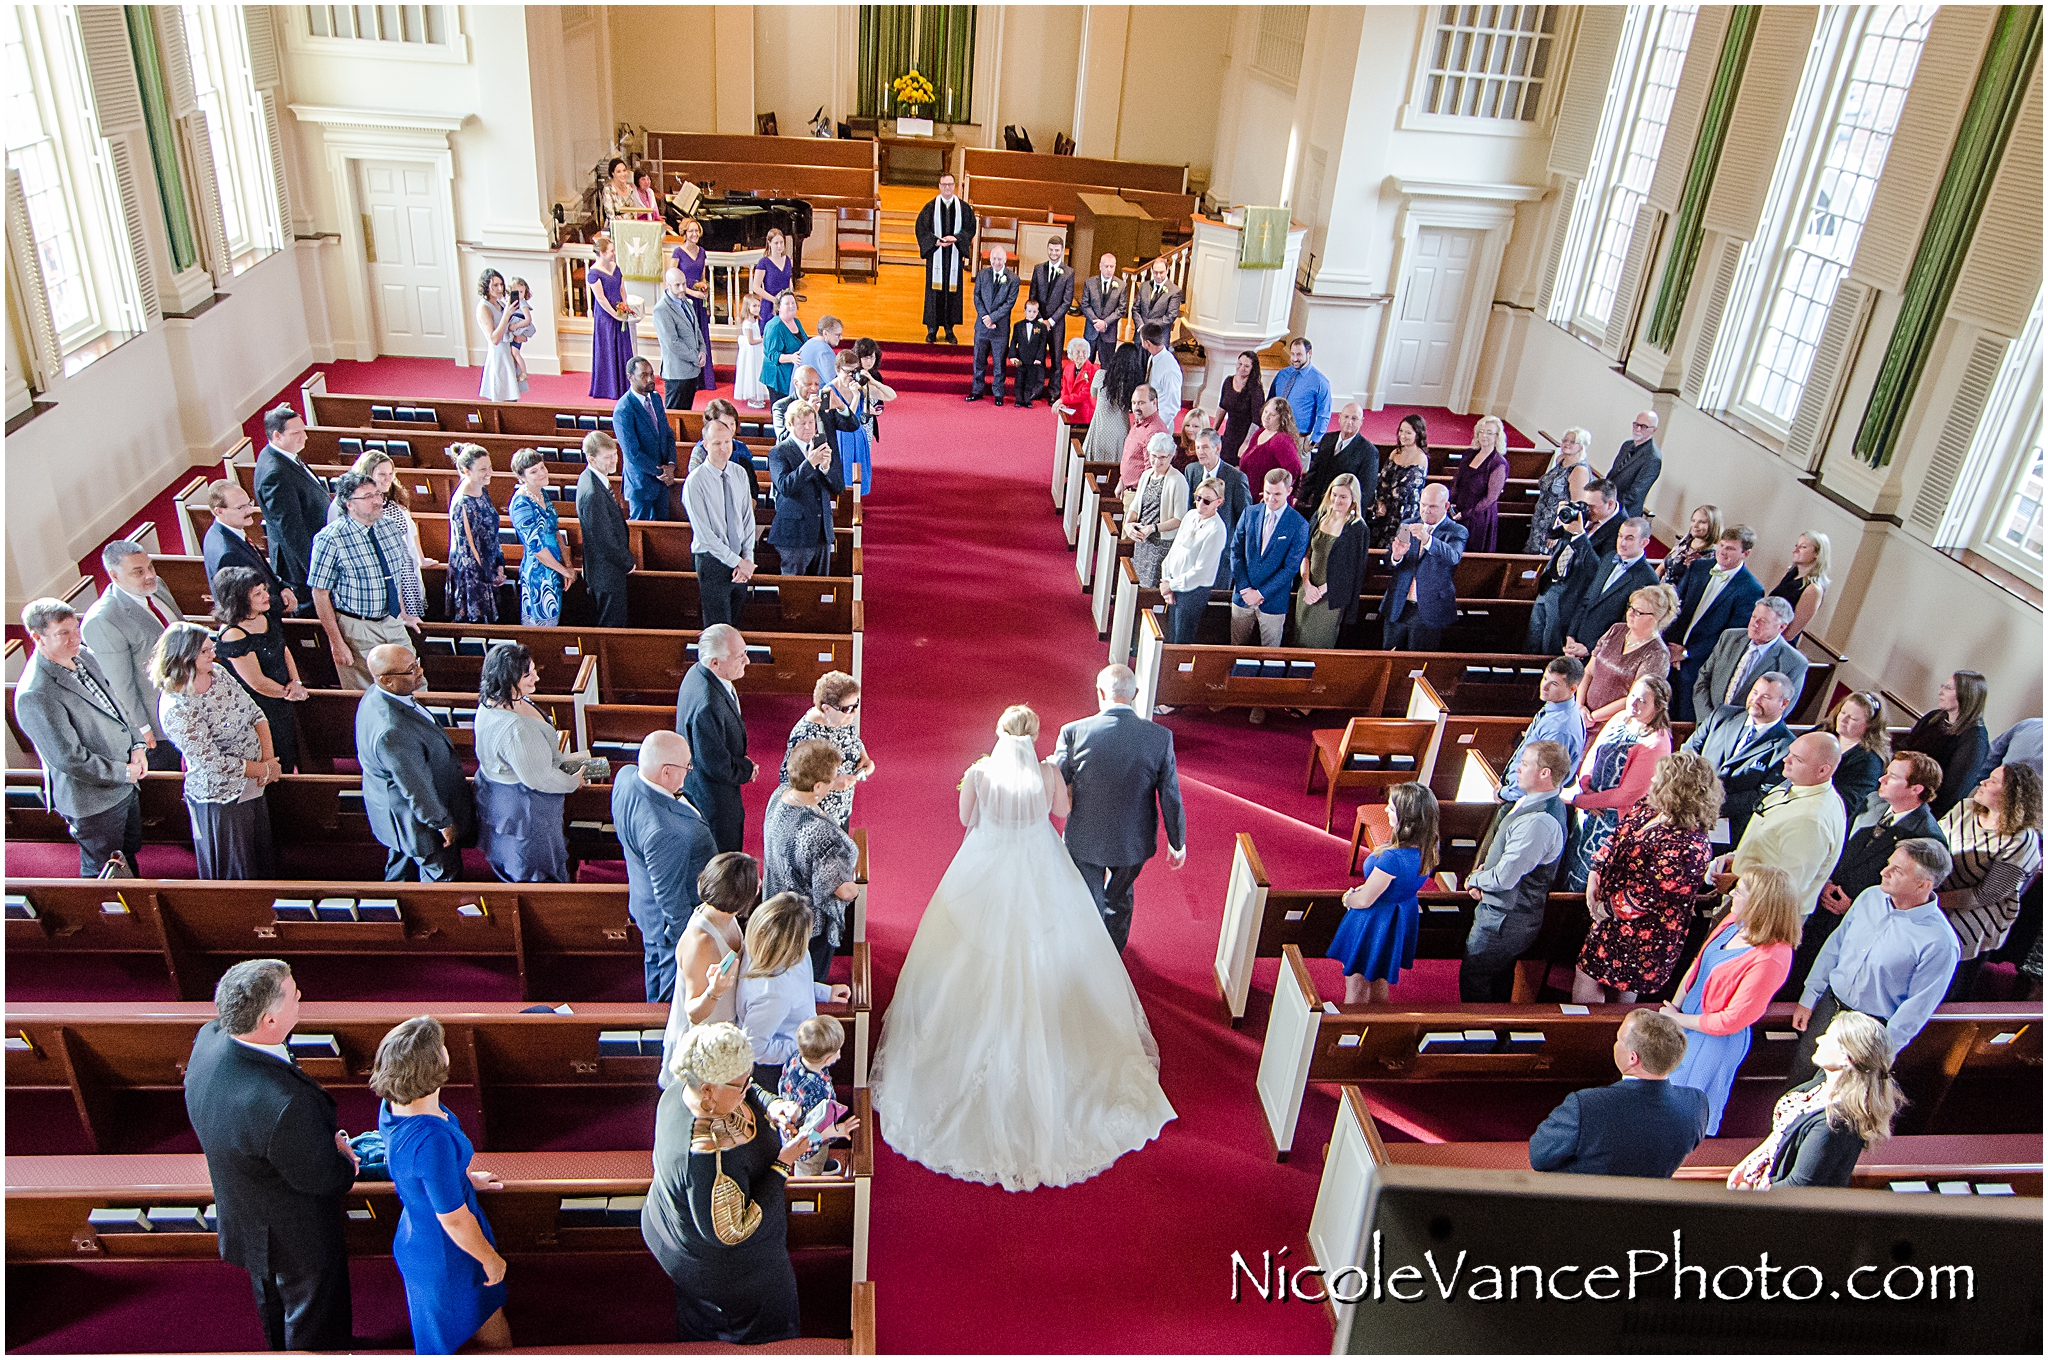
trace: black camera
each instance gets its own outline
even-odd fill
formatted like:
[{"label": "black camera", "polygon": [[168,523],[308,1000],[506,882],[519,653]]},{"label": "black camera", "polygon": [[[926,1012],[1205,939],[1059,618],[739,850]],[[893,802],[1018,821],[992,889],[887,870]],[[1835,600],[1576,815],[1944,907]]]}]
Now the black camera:
[{"label": "black camera", "polygon": [[1559,507],[1556,516],[1556,521],[1560,524],[1576,522],[1582,520],[1584,513],[1583,507],[1580,503],[1568,501]]}]

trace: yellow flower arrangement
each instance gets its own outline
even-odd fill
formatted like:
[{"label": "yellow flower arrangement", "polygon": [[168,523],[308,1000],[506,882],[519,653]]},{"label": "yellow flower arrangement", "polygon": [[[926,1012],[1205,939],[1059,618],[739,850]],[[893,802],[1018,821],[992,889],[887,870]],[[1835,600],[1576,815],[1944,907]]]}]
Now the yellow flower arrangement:
[{"label": "yellow flower arrangement", "polygon": [[916,70],[912,70],[894,80],[891,89],[898,104],[922,108],[935,100],[935,90],[929,80]]}]

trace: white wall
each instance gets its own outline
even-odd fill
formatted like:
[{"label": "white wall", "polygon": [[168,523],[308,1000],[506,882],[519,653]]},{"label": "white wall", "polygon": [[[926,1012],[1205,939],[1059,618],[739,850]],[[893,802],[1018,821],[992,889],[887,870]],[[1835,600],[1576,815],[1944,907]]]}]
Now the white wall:
[{"label": "white wall", "polygon": [[1189,165],[1192,177],[1207,182],[1213,160],[1224,60],[1235,17],[1232,6],[1133,6],[1125,50],[1120,117],[1114,155],[1115,159]]},{"label": "white wall", "polygon": [[[1981,670],[1990,682],[1987,721],[1995,733],[2019,718],[2042,713],[2042,612],[1892,526],[1868,520],[1810,488],[1796,469],[1760,445],[1690,405],[1654,403],[1664,415],[1659,440],[1666,462],[1648,503],[1664,540],[1695,504],[1717,504],[1728,522],[1750,523],[1759,536],[1750,567],[1768,588],[1784,573],[1795,536],[1811,529],[1829,534],[1836,579],[1812,629],[1845,656],[1851,682],[1889,690],[1916,704],[1930,706],[1941,678],[1960,666]],[[1500,393],[1494,409],[1525,432],[1582,424],[1593,433],[1596,465],[1608,465],[1634,413],[1653,403],[1649,395],[1595,349],[1529,312],[1497,310],[1488,344],[1502,356]]]},{"label": "white wall", "polygon": [[193,320],[168,320],[52,386],[46,397],[57,405],[6,438],[7,608],[11,617],[32,597],[66,590],[77,580],[76,562],[130,523],[134,515],[182,471],[216,462],[240,439],[240,424],[259,404],[295,378],[316,357],[304,294],[321,252],[315,243],[303,242],[260,261],[227,283],[225,298]]},{"label": "white wall", "polygon": [[833,113],[838,21],[836,7],[805,5],[759,5],[754,8],[754,111],[776,113],[781,136],[804,136],[807,121],[820,106]]},{"label": "white wall", "polygon": [[[997,101],[990,119],[997,135],[990,145],[1001,147],[1000,129],[1006,123],[1028,130],[1035,151],[1050,154],[1056,133],[1072,134],[1083,15],[1081,7],[1068,5],[1002,6],[1002,40]],[[978,43],[995,31],[993,7],[984,7]]]},{"label": "white wall", "polygon": [[623,5],[608,7],[612,118],[657,131],[712,131],[715,126],[715,85],[719,64],[713,43],[713,6],[651,6]]}]

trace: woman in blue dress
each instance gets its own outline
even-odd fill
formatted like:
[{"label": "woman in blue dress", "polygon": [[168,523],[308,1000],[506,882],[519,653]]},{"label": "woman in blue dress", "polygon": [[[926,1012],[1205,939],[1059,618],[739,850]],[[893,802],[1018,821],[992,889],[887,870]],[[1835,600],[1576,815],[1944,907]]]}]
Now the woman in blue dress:
[{"label": "woman in blue dress", "polygon": [[1439,815],[1437,799],[1426,785],[1410,782],[1391,788],[1387,807],[1393,826],[1393,843],[1366,860],[1364,884],[1346,891],[1342,900],[1347,912],[1338,927],[1327,955],[1345,964],[1345,1004],[1386,1004],[1402,969],[1413,966],[1419,934],[1420,909],[1417,895],[1435,869],[1439,853]]},{"label": "woman in blue dress", "polygon": [[492,469],[489,452],[477,445],[465,443],[451,446],[450,455],[462,477],[449,505],[450,541],[445,586],[446,616],[450,622],[497,623],[499,586],[504,583],[505,570],[497,509],[489,498],[488,486]]},{"label": "woman in blue dress", "polygon": [[871,494],[875,404],[895,399],[896,392],[865,372],[855,347],[849,347],[838,352],[836,375],[821,393],[825,411],[824,426],[831,430],[840,459],[843,484],[850,488],[856,486],[864,497]]},{"label": "woman in blue dress", "polygon": [[592,241],[598,256],[586,270],[593,340],[590,397],[613,403],[628,389],[626,367],[635,349],[634,324],[630,301],[626,297],[614,243],[608,233],[601,233]]},{"label": "woman in blue dress", "polygon": [[385,1141],[390,1176],[403,1209],[393,1243],[393,1256],[404,1283],[416,1354],[450,1354],[471,1343],[484,1350],[509,1349],[512,1339],[504,1312],[507,1264],[496,1248],[488,1219],[482,1214],[476,1191],[503,1187],[489,1172],[468,1169],[475,1150],[456,1117],[442,1109],[439,1096],[450,1070],[443,1025],[431,1016],[419,1016],[395,1026],[380,1042],[369,1084],[381,1098],[378,1127]]},{"label": "woman in blue dress", "polygon": [[699,391],[708,393],[716,389],[715,369],[712,358],[711,315],[713,302],[708,279],[708,256],[701,246],[703,231],[701,224],[694,218],[684,217],[679,228],[684,241],[672,251],[673,264],[684,274],[686,283],[697,304],[705,358],[702,365]]},{"label": "woman in blue dress", "polygon": [[1801,931],[1801,919],[1789,876],[1781,869],[1760,865],[1739,876],[1726,917],[1713,930],[1701,952],[1679,985],[1676,1002],[1665,1001],[1660,1010],[1687,1031],[1686,1054],[1667,1080],[1705,1092],[1710,1106],[1706,1136],[1716,1135],[1735,1077],[1751,1045],[1751,1031],[1788,975]]},{"label": "woman in blue dress", "polygon": [[521,624],[528,626],[553,626],[559,623],[563,594],[578,573],[564,563],[560,540],[558,511],[545,494],[548,474],[543,455],[536,449],[522,449],[513,458],[513,470],[520,483],[510,500],[509,517],[523,547],[520,571]]}]

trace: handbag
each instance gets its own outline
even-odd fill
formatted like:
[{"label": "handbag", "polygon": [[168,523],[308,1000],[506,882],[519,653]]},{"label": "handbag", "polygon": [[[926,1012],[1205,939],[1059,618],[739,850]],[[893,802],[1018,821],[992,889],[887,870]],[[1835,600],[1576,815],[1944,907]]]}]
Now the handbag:
[{"label": "handbag", "polygon": [[763,1213],[761,1207],[749,1199],[734,1180],[724,1174],[722,1167],[722,1149],[715,1154],[714,1180],[711,1195],[711,1212],[714,1231],[722,1245],[733,1246],[745,1242],[761,1224]]}]

